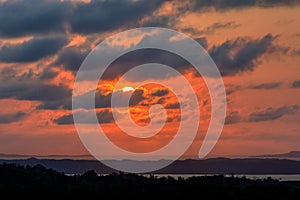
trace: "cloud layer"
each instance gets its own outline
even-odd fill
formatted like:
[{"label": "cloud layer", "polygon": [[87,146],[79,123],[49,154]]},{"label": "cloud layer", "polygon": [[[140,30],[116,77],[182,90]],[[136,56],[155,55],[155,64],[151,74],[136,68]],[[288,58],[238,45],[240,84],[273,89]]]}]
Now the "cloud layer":
[{"label": "cloud layer", "polygon": [[43,0],[23,0],[19,1],[7,1],[3,3],[0,3],[0,36],[9,38],[14,37],[18,37],[30,35],[39,35],[61,33],[65,33],[70,30],[74,33],[81,33],[88,34],[96,32],[107,31],[120,28],[124,26],[135,26],[143,16],[146,16],[150,14],[160,6],[164,2],[161,0],[152,0],[154,1],[142,0],[137,1],[125,0],[121,1],[113,0],[107,1],[93,0],[88,3],[77,1],[63,1],[55,0],[51,1]]},{"label": "cloud layer", "polygon": [[22,112],[16,112],[18,113],[6,114],[1,114],[0,117],[0,124],[6,124],[19,121],[20,120],[26,116],[26,113]]},{"label": "cloud layer", "polygon": [[0,61],[9,63],[14,62],[33,62],[47,56],[50,56],[58,52],[63,46],[67,44],[67,39],[63,37],[50,37],[48,38],[35,38],[20,44],[7,44],[3,45],[0,49]]}]

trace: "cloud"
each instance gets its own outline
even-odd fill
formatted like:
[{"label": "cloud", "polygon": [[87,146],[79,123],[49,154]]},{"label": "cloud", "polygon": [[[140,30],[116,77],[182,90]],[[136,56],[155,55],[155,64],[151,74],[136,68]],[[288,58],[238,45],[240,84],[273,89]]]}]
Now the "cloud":
[{"label": "cloud", "polygon": [[31,68],[26,72],[20,72],[12,67],[5,67],[0,72],[0,99],[13,98],[11,99],[24,100],[39,101],[42,103],[36,109],[57,109],[62,108],[67,109],[71,109],[72,91],[69,87],[63,84],[53,85],[49,83],[45,83],[52,78],[57,74],[50,68],[44,68],[41,72],[35,73]]},{"label": "cloud", "polygon": [[54,70],[48,67],[44,69],[39,75],[39,77],[41,80],[52,79],[58,75],[58,72],[56,71],[52,71]]},{"label": "cloud", "polygon": [[151,96],[154,96],[161,97],[166,95],[170,93],[169,92],[167,89],[158,89],[151,93]]},{"label": "cloud", "polygon": [[195,38],[196,41],[201,45],[202,45],[203,48],[206,49],[208,48],[207,41],[208,40],[204,37],[198,37],[200,38]]},{"label": "cloud", "polygon": [[253,89],[274,89],[279,87],[283,84],[280,82],[274,82],[270,83],[265,83],[253,85],[248,86],[248,88]]},{"label": "cloud", "polygon": [[[188,62],[182,58],[170,52],[157,49],[144,49],[132,51],[121,56],[114,60],[106,70],[102,76],[103,79],[109,80],[113,80],[116,78],[121,76],[128,71],[133,68],[140,65],[150,63],[159,63],[167,65],[175,68],[180,70],[184,70],[188,66],[190,66]],[[52,66],[61,66],[65,69],[71,71],[77,71],[85,58],[88,55],[89,51],[80,50],[80,48],[68,47],[59,52],[57,59],[53,62]],[[164,78],[168,75],[160,72],[162,70],[155,70],[155,68],[150,69],[142,75],[137,76],[133,73],[127,78],[137,81],[143,80],[150,77],[153,78]],[[198,38],[198,42],[206,46],[206,38]],[[116,51],[113,47],[106,51]]]},{"label": "cloud", "polygon": [[20,120],[27,114],[23,112],[16,112],[18,113],[8,114],[1,114],[0,117],[0,124],[6,124],[19,121]]},{"label": "cloud", "polygon": [[176,102],[177,103],[171,103],[166,105],[165,108],[168,109],[179,109],[180,107],[180,103]]},{"label": "cloud", "polygon": [[[100,124],[104,124],[114,122],[114,119],[112,113],[107,109],[104,110],[95,112],[97,113],[96,114],[98,121]],[[75,114],[79,120],[78,124],[79,123],[84,124],[88,124],[92,123],[94,113],[91,111],[79,111],[75,113]],[[72,114],[68,114],[60,117],[52,121],[55,123],[59,125],[75,124],[74,123],[73,116]]]},{"label": "cloud", "polygon": [[60,51],[56,60],[52,65],[55,66],[55,65],[59,65],[63,66],[66,70],[75,71],[77,71],[85,58],[88,54],[88,52],[84,52],[82,51],[77,47],[75,48],[70,47],[63,49],[61,52]]},{"label": "cloud", "polygon": [[66,97],[71,96],[71,91],[67,86],[63,85],[55,85],[43,84],[39,82],[34,82],[30,83],[26,83],[12,84],[1,85],[0,88],[0,98],[14,98],[20,100],[28,100],[47,101],[53,101],[62,99]]},{"label": "cloud", "polygon": [[[261,60],[260,60],[263,55],[274,52],[277,48],[272,44],[276,37],[268,34],[263,37],[258,39],[252,39],[244,37],[239,37],[235,39],[226,41],[220,45],[211,47],[208,51],[210,55],[213,59],[223,76],[231,76],[242,72],[253,71],[257,67]],[[140,65],[147,63],[160,63],[172,67],[182,73],[190,72],[197,73],[193,67],[184,59],[169,52],[155,49],[142,49],[144,50],[134,51],[121,56],[113,62],[101,77],[108,80],[112,80],[122,75],[134,67]],[[161,73],[161,70],[155,70],[156,68],[149,67],[149,71],[146,69],[142,75],[140,74],[131,73],[127,78],[132,81],[140,81],[151,78],[154,79],[164,79],[168,77],[168,74]],[[207,40],[202,38],[202,42]],[[176,40],[171,42],[177,42]]]},{"label": "cloud", "polygon": [[[57,73],[50,68],[46,68],[40,73],[34,74],[33,70],[29,70],[29,71],[20,75],[15,69],[7,67],[8,68],[3,68],[0,72],[0,99],[4,99],[11,98],[19,100],[24,100],[39,101],[42,103],[36,109],[45,109],[54,110],[63,108],[68,110],[72,109],[72,89],[67,86],[63,84],[55,85],[43,82],[43,80],[51,79]],[[114,107],[124,107],[128,106],[125,100],[129,98],[129,106],[134,106],[139,104],[146,98],[143,89],[136,89],[133,93],[129,92],[115,91],[114,94],[116,97],[116,99]],[[112,92],[103,94],[100,90],[95,93],[95,108],[111,108],[111,102]],[[78,108],[92,109],[85,104],[87,99],[91,98],[93,94],[91,91],[85,93],[74,98],[74,101],[81,102]]]},{"label": "cloud", "polygon": [[[115,107],[127,107],[128,105],[126,101],[130,96],[129,105],[129,106],[135,106],[142,102],[145,98],[143,89],[136,89],[133,93],[129,92],[115,91],[114,94],[116,100],[114,105],[112,106]],[[111,100],[113,93],[103,94],[99,91],[98,90],[95,94],[95,108],[111,108]],[[74,97],[74,101],[76,106],[79,106],[74,109],[80,108],[89,109],[93,109],[88,105],[86,104],[87,100],[88,99],[92,98],[93,94],[93,91],[89,91],[81,95]]]},{"label": "cloud", "polygon": [[71,2],[67,1],[62,1],[56,0],[52,1],[44,0],[20,0],[16,1],[7,1],[3,3],[0,3],[0,37],[17,37],[29,35],[41,35],[55,33],[60,33],[65,32],[66,26],[65,24],[69,17],[69,14],[72,10],[72,6]]},{"label": "cloud", "polygon": [[0,84],[0,99],[13,98],[19,100],[24,100],[39,101],[43,103],[37,109],[51,109],[66,108],[70,108],[71,102],[70,100],[72,93],[71,89],[64,85],[53,85],[42,83],[39,81],[20,81],[19,83],[17,79],[12,81],[8,81],[4,84]]},{"label": "cloud", "polygon": [[226,28],[234,29],[240,26],[240,25],[233,22],[217,22],[213,24],[212,25],[207,27],[202,30],[198,31],[198,34],[205,34],[207,35],[212,34],[216,31],[220,29],[228,29]]},{"label": "cloud", "polygon": [[265,8],[279,6],[293,6],[299,4],[300,2],[299,0],[242,0],[244,1],[238,0],[202,0],[200,1],[196,0],[192,0],[190,1],[190,5],[188,8],[189,10],[198,11],[205,11],[211,8],[212,8],[218,11],[225,11],[231,9],[237,9],[255,7],[260,7]]},{"label": "cloud", "polygon": [[[140,89],[136,89],[133,93],[131,97],[130,96],[129,106],[135,106],[137,105],[145,99],[144,92],[144,90]],[[117,99],[121,100],[120,101],[120,106],[121,106],[123,101],[121,99],[123,98],[120,98],[124,95],[124,93],[118,93],[122,95],[119,96],[121,97]],[[126,95],[126,92],[125,94]]]},{"label": "cloud", "polygon": [[[140,26],[160,26],[167,27],[174,26],[176,17],[173,12],[166,15],[154,15],[154,12],[160,8],[165,1],[161,0],[140,0],[136,1],[130,0],[124,0],[120,1],[116,0],[92,0],[88,2],[79,1],[41,0],[19,0],[17,1],[7,1],[0,3],[0,37],[6,37],[8,38],[32,35],[60,34],[70,32],[83,34],[87,34],[103,32],[114,30],[126,27],[126,28]],[[174,1],[178,10],[177,15],[192,11],[201,12],[213,8],[218,11],[225,11],[231,9],[236,9],[254,7],[260,7],[264,8],[278,6],[292,6],[300,4],[299,0],[229,0],[190,0],[189,4],[183,4],[179,1]],[[221,27],[217,23],[215,27]]]},{"label": "cloud", "polygon": [[[137,66],[149,63],[158,63],[172,67],[182,72],[188,69],[193,69],[193,67],[184,59],[170,52],[157,49],[144,49],[132,51],[121,56],[114,61],[106,70],[103,74],[101,78],[108,80],[113,80],[116,78],[121,76],[128,71],[133,68]],[[137,72],[133,72],[129,75],[125,77],[131,81],[141,81],[149,79],[149,78],[154,79],[164,79],[171,75],[167,73],[162,73],[161,68],[157,67],[150,67],[145,69],[143,74]]]},{"label": "cloud", "polygon": [[271,34],[269,34],[260,39],[254,40],[248,40],[244,38],[239,37],[233,40],[229,40],[218,46],[213,46],[209,51],[211,57],[212,57],[220,71],[223,76],[235,75],[240,72],[249,71],[253,71],[256,66],[260,57],[269,51],[273,50],[272,45],[274,38]]},{"label": "cloud", "polygon": [[181,116],[179,115],[177,116],[167,117],[166,123],[167,121],[167,123],[174,122],[181,122],[182,120]]},{"label": "cloud", "polygon": [[250,113],[248,116],[242,116],[240,112],[236,111],[231,112],[227,115],[225,120],[225,124],[234,124],[242,122],[252,122],[250,123],[258,122],[275,120],[280,118],[286,115],[288,115],[296,113],[300,108],[300,106],[296,105],[286,105],[276,108],[274,108],[270,107],[259,111]]},{"label": "cloud", "polygon": [[300,88],[300,80],[296,80],[292,83],[291,87],[294,88]]},{"label": "cloud", "polygon": [[145,20],[140,23],[141,26],[146,27],[173,27],[176,23],[176,16],[175,16],[171,13],[168,14],[170,15],[154,16],[152,14],[152,16]]},{"label": "cloud", "polygon": [[50,37],[48,38],[35,38],[20,44],[6,44],[1,47],[0,52],[0,61],[9,63],[12,62],[33,62],[38,60],[44,57],[52,55],[56,53],[67,43],[67,39],[63,37]]},{"label": "cloud", "polygon": [[89,3],[79,3],[76,7],[70,19],[70,23],[73,32],[86,34],[90,33],[95,32],[107,31],[121,28],[125,26],[135,26],[142,17],[145,16],[151,15],[153,11],[157,9],[163,2],[162,0],[155,0],[151,1],[145,0],[134,1],[130,0],[126,0],[120,1],[116,0],[106,1],[93,0]]},{"label": "cloud", "polygon": [[[244,37],[239,37],[235,39],[228,40],[221,44],[216,46],[212,46],[208,51],[211,57],[212,57],[223,76],[230,76],[247,71],[253,71],[261,61],[261,57],[268,53],[272,53],[280,48],[272,44],[276,37],[268,34],[263,37],[258,39],[252,39]],[[156,49],[143,49],[141,50],[132,51],[121,56],[114,61],[106,70],[102,76],[102,79],[109,80],[113,80],[121,76],[136,66],[149,63],[158,63],[172,67],[182,73],[191,72],[197,74],[196,70],[183,58],[170,52]],[[53,65],[62,65],[66,70],[76,71],[87,54],[87,52],[69,47],[61,51]],[[143,75],[137,72],[133,72],[125,77],[130,81],[141,81],[149,79],[163,79],[168,78],[169,74],[165,73],[162,73],[160,69],[156,67],[150,67],[145,69]],[[207,42],[205,37],[195,39],[201,44],[207,49]],[[111,47],[108,51],[114,52],[116,47]],[[174,42],[182,42],[180,41],[171,41]]]},{"label": "cloud", "polygon": [[100,0],[91,0],[90,2],[74,1],[66,1],[54,0],[50,1],[46,0],[20,0],[18,1],[7,1],[3,3],[0,3],[0,36],[9,38],[12,37],[18,37],[30,35],[39,35],[63,33],[70,31],[74,33],[81,33],[86,34],[103,32],[130,26],[135,27],[143,17],[151,15],[163,2],[162,0],[155,0],[151,1],[145,0],[134,1],[130,0],[125,0],[121,1],[115,0],[106,1]]},{"label": "cloud", "polygon": [[64,109],[68,110],[72,109],[72,97],[67,95],[64,98],[55,100],[47,101],[42,101],[42,104],[36,107],[38,108],[35,109],[42,110],[51,110]]},{"label": "cloud", "polygon": [[243,121],[243,119],[240,115],[239,112],[235,111],[233,112],[232,112],[228,115],[226,116],[225,120],[225,124],[233,124],[238,123]]},{"label": "cloud", "polygon": [[285,115],[292,114],[299,110],[300,107],[297,105],[286,105],[281,107],[275,108],[270,107],[262,111],[250,113],[248,120],[250,122],[259,122],[264,121],[275,120],[284,116]]},{"label": "cloud", "polygon": [[225,90],[227,95],[229,95],[235,92],[239,91],[243,89],[240,85],[230,84],[225,84]]}]

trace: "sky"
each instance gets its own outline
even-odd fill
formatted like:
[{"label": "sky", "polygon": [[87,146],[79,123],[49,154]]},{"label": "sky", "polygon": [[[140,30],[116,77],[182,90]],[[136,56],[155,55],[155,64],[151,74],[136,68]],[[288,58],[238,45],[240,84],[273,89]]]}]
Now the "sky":
[{"label": "sky", "polygon": [[[185,34],[194,39],[205,48],[216,64],[222,76],[227,95],[227,110],[225,124],[221,135],[210,155],[250,155],[280,153],[300,149],[300,28],[300,0],[189,0],[185,1],[175,0],[171,1],[153,0],[106,0],[77,1],[55,0],[19,0],[17,1],[0,1],[0,153],[36,155],[79,155],[88,154],[76,131],[72,115],[72,92],[76,74],[82,62],[91,50],[106,38],[112,35],[129,29],[143,27],[158,27],[169,28]],[[193,120],[190,113],[181,112],[176,95],[169,89],[159,84],[141,84],[148,78],[133,75],[117,87],[113,88],[121,76],[132,67],[149,62],[160,61],[178,70],[191,84],[197,96],[201,117],[197,134],[193,143],[185,153],[186,157],[197,155],[208,127],[211,111],[211,100],[203,78],[197,74],[186,61],[162,51],[146,50],[140,52],[132,52],[116,60],[110,67],[98,85],[96,96],[96,111],[100,125],[113,142],[124,149],[134,152],[147,152],[161,147],[171,141],[182,119]],[[130,115],[133,121],[142,127],[150,123],[149,109],[152,105],[161,104],[165,109],[167,118],[161,133],[148,140],[136,141],[123,134],[114,121],[110,100],[112,94],[117,94],[119,101],[119,118],[125,117],[120,110],[124,105],[122,99],[132,94],[129,104]],[[122,48],[118,45],[130,45],[129,41],[141,42],[148,36],[143,35],[139,37],[131,36],[117,42],[116,48]],[[88,109],[83,106],[75,111],[81,116],[83,125],[89,120]],[[165,78],[163,74],[157,73],[156,80],[178,83],[178,76]],[[90,93],[90,87],[87,83],[85,89],[77,95]],[[186,96],[184,101],[189,102],[189,93],[183,91]]]}]

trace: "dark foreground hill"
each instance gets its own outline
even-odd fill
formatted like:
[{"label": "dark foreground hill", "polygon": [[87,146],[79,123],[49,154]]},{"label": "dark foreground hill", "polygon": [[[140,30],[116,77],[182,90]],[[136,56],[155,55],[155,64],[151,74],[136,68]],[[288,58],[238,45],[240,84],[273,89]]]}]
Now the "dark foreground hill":
[{"label": "dark foreground hill", "polygon": [[123,199],[187,199],[195,198],[224,199],[294,199],[300,195],[300,182],[281,182],[270,178],[262,180],[251,180],[244,178],[239,178],[219,176],[196,177],[175,179],[170,177],[166,177],[158,178],[154,176],[146,177],[137,175],[120,173],[103,176],[99,176],[93,171],[89,171],[81,175],[67,176],[62,173],[44,167],[39,165],[33,167],[27,166],[17,166],[13,164],[0,164],[0,190],[2,197],[6,196],[11,198],[18,197],[34,199],[34,198],[47,199],[53,198],[57,199],[66,198],[82,198],[86,199],[92,197],[95,199],[114,199],[118,198]]},{"label": "dark foreground hill", "polygon": [[[155,174],[300,174],[300,161],[283,159],[269,158],[248,158],[240,159],[218,158],[210,158],[212,159],[200,160],[179,160],[166,167],[155,172]],[[81,174],[89,170],[93,170],[99,174],[108,174],[116,171],[95,160],[77,160],[63,159],[59,160],[51,159],[38,159],[32,158],[30,159],[8,160],[0,160],[0,163],[13,163],[24,166],[27,165],[33,166],[39,164],[57,171],[69,174]],[[163,160],[159,161],[144,161],[122,160],[120,161],[109,161],[112,162],[118,162],[119,165],[123,165],[135,167],[138,166],[141,168],[148,166],[157,162],[164,162]]]}]

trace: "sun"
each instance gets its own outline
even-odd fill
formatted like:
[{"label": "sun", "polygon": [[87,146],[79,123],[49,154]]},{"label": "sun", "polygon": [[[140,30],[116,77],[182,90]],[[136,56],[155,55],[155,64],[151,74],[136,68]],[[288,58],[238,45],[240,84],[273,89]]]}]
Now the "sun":
[{"label": "sun", "polygon": [[134,88],[133,88],[129,86],[125,86],[127,87],[123,87],[122,90],[124,92],[129,92],[134,91]]}]

